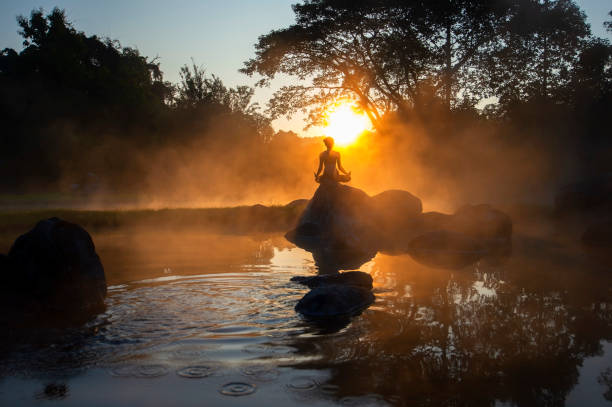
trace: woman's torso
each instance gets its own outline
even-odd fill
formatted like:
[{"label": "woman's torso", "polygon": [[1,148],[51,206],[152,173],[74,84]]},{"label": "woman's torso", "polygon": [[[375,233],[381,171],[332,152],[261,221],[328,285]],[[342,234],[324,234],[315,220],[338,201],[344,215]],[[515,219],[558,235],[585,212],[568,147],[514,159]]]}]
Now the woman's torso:
[{"label": "woman's torso", "polygon": [[334,176],[336,173],[336,166],[339,155],[336,151],[325,151],[321,153],[321,156],[324,166],[323,176]]}]

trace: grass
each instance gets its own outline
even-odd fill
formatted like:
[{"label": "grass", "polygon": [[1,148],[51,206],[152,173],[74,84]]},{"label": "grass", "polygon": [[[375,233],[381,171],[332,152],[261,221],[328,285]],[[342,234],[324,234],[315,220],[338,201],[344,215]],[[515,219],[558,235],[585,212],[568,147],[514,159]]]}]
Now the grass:
[{"label": "grass", "polygon": [[83,210],[61,209],[7,210],[0,211],[0,241],[14,240],[18,235],[31,229],[38,221],[52,217],[57,217],[78,224],[92,233],[122,229],[170,229],[203,230],[216,232],[241,234],[285,231],[292,228],[303,209],[302,205],[270,206],[255,205],[221,208],[138,210]]}]

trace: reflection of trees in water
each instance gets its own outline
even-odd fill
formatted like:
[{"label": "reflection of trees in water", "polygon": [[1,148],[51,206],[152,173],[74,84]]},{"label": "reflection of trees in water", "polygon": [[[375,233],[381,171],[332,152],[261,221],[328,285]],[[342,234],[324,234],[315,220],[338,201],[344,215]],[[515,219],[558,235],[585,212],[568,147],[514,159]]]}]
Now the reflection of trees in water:
[{"label": "reflection of trees in water", "polygon": [[604,398],[607,400],[612,401],[612,368],[608,368],[602,372],[598,378],[598,382],[608,387],[604,394]]},{"label": "reflection of trees in water", "polygon": [[565,398],[577,381],[583,359],[601,352],[600,341],[611,337],[612,301],[609,289],[610,277],[597,273],[578,261],[572,261],[551,251],[544,257],[514,257],[501,266],[478,266],[460,271],[445,271],[426,268],[415,263],[406,256],[376,258],[372,271],[379,293],[377,303],[360,317],[343,334],[317,338],[316,350],[312,349],[307,338],[297,340],[295,345],[301,352],[322,355],[323,366],[331,364],[333,375],[329,383],[340,386],[338,397],[371,393],[399,396],[402,400],[425,404],[493,405],[495,400],[509,401],[521,405],[563,405]]}]

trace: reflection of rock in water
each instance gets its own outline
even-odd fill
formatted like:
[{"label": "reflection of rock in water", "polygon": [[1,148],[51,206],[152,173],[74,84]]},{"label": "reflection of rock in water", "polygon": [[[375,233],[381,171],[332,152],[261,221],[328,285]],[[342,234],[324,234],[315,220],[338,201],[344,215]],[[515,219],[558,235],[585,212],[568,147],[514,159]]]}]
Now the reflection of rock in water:
[{"label": "reflection of rock in water", "polygon": [[291,278],[292,281],[308,286],[310,288],[333,285],[333,284],[340,285],[347,285],[359,287],[364,289],[371,290],[373,281],[371,276],[367,273],[356,271],[350,271],[348,272],[331,274],[327,274],[315,276],[296,276]]},{"label": "reflection of rock in water", "polygon": [[442,230],[439,230],[426,233],[413,239],[409,245],[409,252],[415,260],[427,266],[454,269],[459,269],[474,263],[482,257],[486,252],[484,247],[476,240],[466,235]]},{"label": "reflection of rock in water", "polygon": [[607,388],[604,394],[603,394],[605,399],[609,401],[612,401],[612,368],[607,368],[600,374],[598,378],[598,382],[602,385],[606,386]]},{"label": "reflection of rock in water", "polygon": [[[563,248],[552,245],[533,248],[533,242],[517,241],[515,255],[500,267],[483,265],[473,272],[457,272],[440,269],[433,270],[414,262],[407,256],[379,256],[376,261],[377,288],[383,285],[390,290],[377,299],[376,311],[364,313],[339,335],[325,335],[314,338],[293,337],[290,343],[303,358],[299,366],[303,370],[320,368],[322,359],[333,367],[330,378],[322,386],[338,389],[334,396],[341,400],[375,393],[382,394],[390,404],[399,405],[414,400],[415,405],[494,405],[502,399],[513,405],[562,405],[576,383],[585,357],[602,355],[602,343],[610,335],[612,324],[610,274],[594,273],[584,267],[583,258],[569,259]],[[603,385],[610,386],[612,374],[604,371],[600,379]],[[596,396],[607,390],[601,387]]]}]

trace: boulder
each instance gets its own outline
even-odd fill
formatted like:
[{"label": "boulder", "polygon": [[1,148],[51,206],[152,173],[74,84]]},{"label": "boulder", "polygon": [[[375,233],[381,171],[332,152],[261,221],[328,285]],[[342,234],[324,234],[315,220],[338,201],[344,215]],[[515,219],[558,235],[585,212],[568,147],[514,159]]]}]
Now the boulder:
[{"label": "boulder", "polygon": [[362,190],[345,185],[324,183],[319,186],[300,218],[296,227],[285,235],[287,239],[298,246],[311,251],[323,248],[351,253],[358,257],[366,254],[377,253],[377,230],[370,197]]},{"label": "boulder", "polygon": [[480,241],[487,245],[506,244],[511,240],[513,227],[511,218],[501,211],[497,210],[486,204],[472,205],[465,206],[457,210],[448,221],[447,226],[448,230],[458,233],[464,234]]},{"label": "boulder", "polygon": [[612,219],[602,219],[604,220],[599,220],[589,225],[581,236],[581,242],[583,247],[589,258],[595,261],[596,263],[601,264],[608,268],[612,267]]},{"label": "boulder", "polygon": [[333,183],[320,186],[306,207],[295,228],[286,234],[287,239],[298,246],[312,252],[315,262],[322,272],[331,272],[357,268],[375,256],[378,251],[397,253],[411,253],[415,259],[430,265],[455,268],[467,265],[488,253],[492,257],[504,258],[510,251],[513,223],[508,215],[486,204],[463,206],[452,215],[435,212],[422,213],[422,202],[409,192],[398,190],[385,191],[373,197],[356,188]]},{"label": "boulder", "polygon": [[431,212],[427,212],[422,214],[420,218],[419,229],[423,232],[429,232],[439,230],[447,229],[449,224],[453,217],[452,215],[445,214],[438,212],[433,211]]},{"label": "boulder", "polygon": [[104,298],[106,294],[106,281],[103,267],[97,254],[91,237],[81,226],[55,218],[51,218],[37,223],[33,229],[17,238],[10,250],[6,259],[3,274],[5,292],[4,299],[16,305],[27,305],[38,304],[46,310],[59,312],[63,314],[78,314],[82,315],[104,310]]},{"label": "boulder", "polygon": [[422,208],[421,200],[410,193],[402,190],[387,190],[371,198],[372,206],[376,220],[376,226],[379,237],[379,249],[384,251],[393,253],[405,251],[406,245],[410,238],[414,236],[412,232],[418,229]]},{"label": "boulder", "polygon": [[374,300],[374,296],[371,290],[352,285],[333,284],[315,287],[300,300],[294,308],[297,312],[309,318],[333,318],[352,315],[356,315],[371,304]]},{"label": "boulder", "polygon": [[308,204],[309,200],[307,199],[297,199],[292,201],[285,205],[285,207],[293,210],[302,211],[305,209]]},{"label": "boulder", "polygon": [[6,255],[2,254],[0,254],[0,276],[4,274],[1,273],[4,273],[6,268],[8,267],[8,258]]},{"label": "boulder", "polygon": [[474,263],[488,253],[484,246],[477,240],[467,235],[449,231],[440,230],[438,231],[428,232],[412,240],[409,244],[408,251],[412,258],[420,263],[430,267],[450,269],[457,269],[462,268]]},{"label": "boulder", "polygon": [[592,223],[585,230],[581,237],[581,241],[584,246],[598,248],[612,248],[612,219],[608,219]]},{"label": "boulder", "polygon": [[380,221],[386,224],[403,224],[412,221],[422,213],[422,204],[421,200],[407,191],[399,190],[387,190],[372,197],[372,207],[376,212]]},{"label": "boulder", "polygon": [[372,278],[368,273],[357,271],[348,271],[348,272],[311,276],[296,276],[291,278],[292,281],[305,285],[311,288],[336,284],[354,286],[369,290],[372,290]]},{"label": "boulder", "polygon": [[374,258],[377,253],[375,248],[360,250],[356,250],[338,245],[332,245],[310,249],[316,266],[321,274],[325,274],[336,273],[340,270],[354,270],[359,268],[364,264]]},{"label": "boulder", "polygon": [[612,173],[607,173],[564,186],[558,192],[555,197],[555,214],[560,217],[571,215],[585,215],[600,214],[604,213],[608,214],[612,213]]}]

